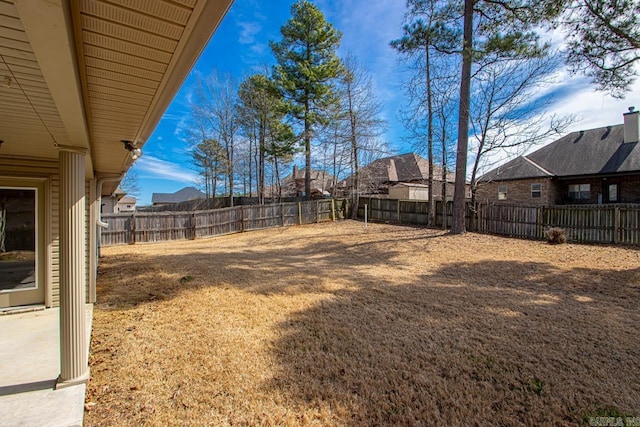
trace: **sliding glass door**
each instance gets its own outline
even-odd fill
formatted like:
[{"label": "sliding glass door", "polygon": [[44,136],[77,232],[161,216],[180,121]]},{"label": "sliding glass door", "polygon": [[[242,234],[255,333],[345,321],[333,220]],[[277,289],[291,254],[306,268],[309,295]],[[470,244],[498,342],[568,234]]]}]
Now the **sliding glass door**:
[{"label": "sliding glass door", "polygon": [[38,188],[0,187],[0,307],[40,303],[44,302],[44,291],[39,279],[40,273],[40,257],[44,256],[39,251],[39,218]]}]

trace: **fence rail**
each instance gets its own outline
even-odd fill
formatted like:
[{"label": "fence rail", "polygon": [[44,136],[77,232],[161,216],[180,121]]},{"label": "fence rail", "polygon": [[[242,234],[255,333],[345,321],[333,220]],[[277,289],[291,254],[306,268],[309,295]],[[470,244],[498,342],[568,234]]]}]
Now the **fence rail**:
[{"label": "fence rail", "polygon": [[144,212],[113,214],[103,214],[101,219],[109,225],[101,231],[101,246],[108,246],[128,244],[157,242],[200,238],[282,226],[298,225],[337,220],[347,218],[350,207],[347,199],[322,199],[322,200],[265,205],[257,205],[189,212]]}]

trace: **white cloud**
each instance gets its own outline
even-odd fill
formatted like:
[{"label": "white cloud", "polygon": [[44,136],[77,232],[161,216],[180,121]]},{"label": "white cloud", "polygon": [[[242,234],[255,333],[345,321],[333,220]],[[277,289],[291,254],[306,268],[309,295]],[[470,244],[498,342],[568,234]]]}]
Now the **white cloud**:
[{"label": "white cloud", "polygon": [[241,29],[239,37],[239,43],[244,44],[252,44],[256,41],[255,37],[262,30],[262,26],[257,22],[253,22],[241,21],[236,23]]},{"label": "white cloud", "polygon": [[149,155],[145,155],[136,162],[136,168],[141,178],[161,179],[186,184],[192,184],[197,181],[197,177],[196,173],[185,169],[179,164],[164,160]]}]

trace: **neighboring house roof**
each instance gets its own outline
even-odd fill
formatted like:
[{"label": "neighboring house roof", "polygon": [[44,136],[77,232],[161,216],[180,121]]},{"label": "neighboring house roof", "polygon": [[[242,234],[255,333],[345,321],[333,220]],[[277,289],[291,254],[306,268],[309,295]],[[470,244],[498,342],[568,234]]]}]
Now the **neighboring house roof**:
[{"label": "neighboring house roof", "polygon": [[[360,169],[360,176],[362,180],[375,184],[418,181],[427,181],[429,176],[429,161],[414,153],[408,153],[379,159]],[[441,166],[434,164],[434,180],[441,181],[442,171]],[[353,177],[349,177],[338,185],[344,187],[350,187]],[[447,182],[455,182],[455,175],[452,173],[447,173]]]},{"label": "neighboring house roof", "polygon": [[509,180],[542,177],[566,177],[586,175],[599,175],[625,173],[640,173],[640,144],[636,142],[623,142],[624,125],[615,125],[583,131],[573,132],[526,156],[521,156],[498,167],[480,177],[479,181]]},{"label": "neighboring house roof", "polygon": [[186,187],[174,193],[152,193],[152,204],[171,204],[183,202],[192,200],[205,198],[207,196],[205,194],[193,187]]},{"label": "neighboring house roof", "polygon": [[125,196],[120,199],[118,203],[121,204],[136,204],[137,200],[135,197],[127,196]]},{"label": "neighboring house roof", "polygon": [[[294,168],[293,173],[287,176],[280,181],[283,195],[291,195],[295,196],[297,193],[301,193],[305,191],[305,174],[306,168],[299,169]],[[325,171],[311,169],[310,173],[311,177],[311,184],[312,194],[314,191],[325,194],[327,189],[329,189],[333,183],[334,177]],[[271,187],[267,189],[266,193],[270,195]],[[272,189],[275,193],[275,188]]]}]

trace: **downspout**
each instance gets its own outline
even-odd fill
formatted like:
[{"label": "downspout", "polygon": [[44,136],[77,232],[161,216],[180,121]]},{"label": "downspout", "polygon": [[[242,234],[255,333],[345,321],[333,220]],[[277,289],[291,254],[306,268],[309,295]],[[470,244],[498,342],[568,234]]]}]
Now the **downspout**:
[{"label": "downspout", "polygon": [[91,231],[95,236],[95,248],[91,248],[91,252],[89,254],[89,275],[88,298],[88,303],[95,303],[96,299],[96,291],[97,269],[98,259],[100,255],[101,237],[100,230],[96,227],[107,228],[109,225],[101,220],[101,196],[103,183],[109,181],[119,181],[123,179],[124,173],[117,176],[105,177],[98,179],[95,190],[96,192],[92,205],[94,206],[92,215],[91,222],[95,221],[95,225],[91,225]]},{"label": "downspout", "polygon": [[[107,177],[100,178],[97,183],[97,190],[96,188],[97,195],[101,200],[102,187],[104,182],[113,181],[120,181],[125,177],[125,172],[117,176]],[[98,212],[98,216],[96,220],[96,224],[102,228],[108,228],[108,224],[101,220],[101,208]],[[100,246],[100,240],[98,237],[98,249]]]}]

